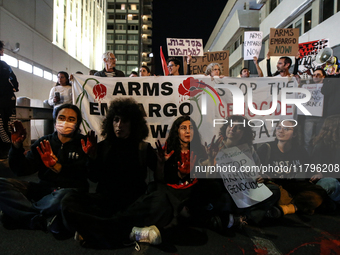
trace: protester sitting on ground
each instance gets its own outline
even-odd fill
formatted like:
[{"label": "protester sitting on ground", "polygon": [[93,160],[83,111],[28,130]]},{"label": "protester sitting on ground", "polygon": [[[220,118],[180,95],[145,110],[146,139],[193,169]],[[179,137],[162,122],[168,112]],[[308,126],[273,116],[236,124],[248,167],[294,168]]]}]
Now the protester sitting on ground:
[{"label": "protester sitting on ground", "polygon": [[[309,155],[300,142],[300,134],[295,121],[285,120],[278,123],[276,127],[276,141],[269,143],[263,144],[257,151],[263,165],[278,169],[275,171],[271,171],[263,175],[261,180],[267,183],[274,183],[280,188],[281,196],[277,207],[273,207],[269,216],[274,217],[279,217],[288,214],[292,214],[298,211],[312,215],[315,209],[320,206],[325,196],[325,191],[319,186],[312,184],[306,177],[306,165],[311,163]],[[313,174],[311,181],[319,177]]]},{"label": "protester sitting on ground", "polygon": [[[261,68],[259,67],[258,63],[258,59],[255,55],[253,58],[253,60],[255,65],[258,73],[258,77],[263,77],[263,73]],[[245,67],[246,68],[242,68],[240,72],[240,76],[243,78],[247,78],[250,77],[250,73],[249,69]]]},{"label": "protester sitting on ground", "polygon": [[[317,116],[305,116],[304,121],[304,126],[303,130],[304,134],[304,146],[308,153],[311,155],[313,148],[312,140],[320,131],[322,126],[325,119],[325,118]],[[325,77],[326,77],[326,73],[323,68],[318,68],[314,70],[313,75],[313,83],[318,84],[322,84]],[[305,84],[301,87],[306,86]]]},{"label": "protester sitting on ground", "polygon": [[158,184],[157,189],[165,192],[169,198],[173,208],[173,219],[171,226],[178,225],[178,217],[182,216],[185,218],[191,217],[196,220],[204,217],[202,214],[210,198],[209,195],[209,182],[203,179],[198,180],[192,172],[195,164],[200,160],[205,160],[207,157],[205,149],[201,142],[201,139],[195,122],[187,114],[179,117],[174,121],[163,149],[158,143],[158,151],[161,151],[165,162],[164,171],[164,179]]},{"label": "protester sitting on ground", "polygon": [[138,73],[134,71],[133,70],[129,76],[130,77],[138,77]]},{"label": "protester sitting on ground", "polygon": [[[211,218],[209,223],[210,227],[220,232],[222,232],[228,228],[245,225],[249,220],[257,224],[261,222],[267,212],[278,200],[280,195],[278,187],[269,183],[266,185],[272,193],[270,196],[261,202],[257,201],[244,207],[240,208],[237,207],[235,199],[228,191],[225,186],[222,179],[215,180],[220,190],[220,197],[212,204],[215,209],[216,215]],[[258,157],[252,145],[254,135],[251,127],[247,125],[248,120],[242,116],[232,115],[226,119],[226,123],[220,128],[219,137],[215,142],[215,136],[212,140],[208,148],[207,146],[208,156],[208,160],[200,163],[203,165],[210,166],[216,166],[216,157],[220,151],[233,148],[238,149],[242,147],[246,148],[247,154],[243,154],[252,161],[252,163],[259,166],[260,162]],[[243,198],[245,202],[250,200],[244,190],[236,192],[240,194],[245,194]],[[251,180],[256,182],[256,178]],[[240,171],[236,172],[236,176]],[[243,125],[240,123],[246,123]],[[242,153],[245,153],[243,149]]]},{"label": "protester sitting on ground", "polygon": [[317,137],[314,138],[314,147],[312,155],[312,165],[322,167],[327,166],[327,170],[323,174],[318,176],[322,180],[313,179],[314,182],[318,180],[317,184],[324,188],[331,199],[336,202],[340,203],[340,185],[337,179],[333,178],[339,175],[335,171],[331,171],[330,167],[334,168],[340,165],[340,115],[334,115],[326,118],[321,130]]},{"label": "protester sitting on ground", "polygon": [[50,91],[49,99],[48,102],[50,106],[52,106],[57,107],[63,104],[72,104],[72,87],[70,82],[68,73],[63,71],[61,71],[57,73],[58,80],[56,84]]},{"label": "protester sitting on ground", "polygon": [[[68,192],[69,188],[77,190],[80,192],[88,192],[89,186],[87,179],[86,165],[88,161],[88,158],[82,147],[81,140],[87,138],[80,134],[79,127],[82,121],[81,112],[77,106],[69,104],[63,104],[54,111],[53,119],[56,130],[54,133],[40,138],[32,145],[30,150],[26,153],[23,147],[23,142],[26,137],[26,131],[21,122],[17,121],[12,125],[12,146],[9,153],[9,165],[12,171],[19,176],[31,175],[37,172],[40,180],[38,183],[8,178],[0,178],[0,208],[3,214],[2,219],[4,226],[10,228],[14,227],[47,230],[47,221],[51,219],[55,220],[54,216],[59,213],[60,201],[64,194]],[[88,142],[86,149],[90,149],[92,145]]]},{"label": "protester sitting on ground", "polygon": [[267,76],[270,77],[274,76],[275,77],[293,77],[293,76],[298,79],[300,78],[298,74],[298,63],[300,58],[300,54],[299,50],[297,54],[295,57],[295,62],[293,74],[290,74],[289,72],[289,68],[290,68],[292,64],[292,59],[291,61],[290,57],[284,56],[286,57],[280,57],[277,64],[277,70],[273,75],[271,71],[270,57],[270,53],[268,50],[267,55]]},{"label": "protester sitting on ground", "polygon": [[149,67],[145,66],[142,66],[139,71],[139,76],[150,76],[151,74]]},{"label": "protester sitting on ground", "polygon": [[96,193],[82,194],[75,191],[68,193],[62,201],[63,218],[67,228],[72,232],[77,231],[75,238],[83,243],[90,244],[106,248],[112,248],[136,241],[158,244],[162,241],[158,228],[165,226],[171,221],[172,209],[165,195],[156,191],[145,196],[147,188],[146,180],[148,167],[153,170],[155,179],[159,178],[157,174],[157,156],[150,144],[142,141],[148,136],[149,131],[143,112],[135,100],[131,98],[119,98],[111,102],[102,126],[102,135],[104,139],[90,155],[89,172],[89,179],[97,184]]},{"label": "protester sitting on ground", "polygon": [[222,66],[218,63],[210,63],[207,67],[205,73],[205,75],[210,75],[211,77],[218,76],[222,78],[223,77],[225,76],[223,75],[222,74],[223,70]]},{"label": "protester sitting on ground", "polygon": [[102,56],[103,61],[105,66],[103,70],[101,71],[99,71],[94,74],[95,76],[106,77],[125,77],[125,74],[121,71],[116,69],[116,60],[115,55],[111,52],[105,52]]}]

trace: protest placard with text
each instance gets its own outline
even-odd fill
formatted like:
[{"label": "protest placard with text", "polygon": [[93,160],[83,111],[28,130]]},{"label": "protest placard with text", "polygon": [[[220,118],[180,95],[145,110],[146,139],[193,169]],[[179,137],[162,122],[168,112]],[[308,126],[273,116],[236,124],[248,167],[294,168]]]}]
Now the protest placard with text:
[{"label": "protest placard with text", "polygon": [[262,40],[263,32],[259,31],[248,31],[244,33],[244,60],[253,60],[253,58],[254,56],[258,58],[261,50],[262,44]]},{"label": "protest placard with text", "polygon": [[185,56],[189,55],[194,56],[203,56],[203,43],[202,39],[186,39],[170,38],[166,38],[167,42],[168,56]]},{"label": "protest placard with text", "polygon": [[[206,70],[206,67],[211,63],[217,63],[221,65],[222,67],[221,74],[227,76],[229,76],[229,51],[219,51],[215,52],[205,52],[203,57],[198,57],[200,56],[194,57],[193,56],[191,61],[190,68],[190,73],[193,74],[204,74]],[[186,59],[183,60],[184,73],[187,73],[187,68]]]},{"label": "protest placard with text", "polygon": [[271,28],[270,30],[269,45],[269,51],[271,56],[294,56],[298,53],[299,47],[299,29],[297,28],[281,28],[277,29],[275,28]]}]

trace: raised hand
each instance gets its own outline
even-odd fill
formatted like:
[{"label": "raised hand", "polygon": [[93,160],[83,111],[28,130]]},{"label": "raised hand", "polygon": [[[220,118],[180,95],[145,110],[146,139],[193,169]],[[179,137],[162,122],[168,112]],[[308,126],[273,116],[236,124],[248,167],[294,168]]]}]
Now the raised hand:
[{"label": "raised hand", "polygon": [[171,157],[174,152],[174,150],[173,150],[169,153],[167,153],[167,143],[166,141],[164,147],[162,147],[160,142],[158,139],[157,142],[155,144],[157,148],[157,154],[158,158],[161,162],[165,162],[166,161]]},{"label": "raised hand", "polygon": [[215,142],[216,135],[215,134],[209,146],[208,146],[206,142],[205,143],[205,147],[208,157],[210,164],[214,164],[215,159],[220,149],[219,146],[221,142],[223,139],[224,138],[220,136]]},{"label": "raised hand", "polygon": [[85,141],[83,139],[81,140],[82,148],[85,153],[91,157],[93,157],[96,155],[97,145],[97,135],[95,135],[95,131],[92,130],[88,132],[87,137],[87,141],[85,145]]},{"label": "raised hand", "polygon": [[53,168],[57,163],[58,160],[56,156],[54,155],[49,142],[50,141],[44,140],[40,143],[41,150],[38,145],[36,148],[45,166],[49,168]]},{"label": "raised hand", "polygon": [[27,133],[25,129],[20,121],[13,121],[15,122],[10,125],[11,138],[12,142],[16,148],[21,147],[21,146],[23,142],[26,138]]},{"label": "raised hand", "polygon": [[178,170],[179,170],[181,174],[186,175],[190,173],[194,166],[196,161],[196,156],[193,151],[191,151],[191,155],[189,152],[183,153],[185,152],[181,152],[181,162],[178,161]]}]

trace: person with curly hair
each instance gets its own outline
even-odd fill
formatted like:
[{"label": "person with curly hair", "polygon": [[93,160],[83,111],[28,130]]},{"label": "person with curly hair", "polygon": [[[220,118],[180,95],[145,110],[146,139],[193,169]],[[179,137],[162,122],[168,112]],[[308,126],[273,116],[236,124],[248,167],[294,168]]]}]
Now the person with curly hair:
[{"label": "person with curly hair", "polygon": [[81,194],[77,192],[72,192],[66,195],[62,202],[63,217],[67,228],[73,232],[77,231],[76,238],[85,240],[87,244],[91,243],[107,248],[111,248],[133,241],[148,242],[152,244],[158,244],[162,241],[158,228],[165,226],[170,220],[171,208],[167,201],[166,196],[160,192],[156,192],[146,195],[147,185],[145,181],[147,177],[147,167],[154,172],[155,179],[159,178],[157,174],[157,156],[150,144],[143,141],[148,135],[149,131],[143,112],[135,100],[131,98],[119,98],[112,101],[102,125],[102,135],[105,139],[99,143],[96,150],[90,155],[89,172],[89,179],[97,184],[95,194]]},{"label": "person with curly hair", "polygon": [[[220,232],[222,232],[229,228],[246,224],[251,221],[257,224],[263,219],[268,209],[272,207],[276,203],[279,198],[279,189],[275,185],[267,184],[266,185],[272,193],[272,195],[263,201],[244,208],[238,208],[232,197],[226,189],[222,179],[216,179],[216,183],[219,187],[220,191],[220,198],[213,204],[216,209],[217,214],[210,219],[210,227]],[[207,149],[208,153],[208,162],[203,162],[203,164],[207,164],[211,166],[216,164],[216,157],[220,150],[244,146],[249,149],[249,153],[245,154],[254,164],[258,166],[261,164],[258,156],[252,145],[254,138],[254,133],[252,129],[248,124],[248,121],[244,116],[233,115],[226,118],[226,123],[220,128],[219,137],[215,142],[215,136]]]}]

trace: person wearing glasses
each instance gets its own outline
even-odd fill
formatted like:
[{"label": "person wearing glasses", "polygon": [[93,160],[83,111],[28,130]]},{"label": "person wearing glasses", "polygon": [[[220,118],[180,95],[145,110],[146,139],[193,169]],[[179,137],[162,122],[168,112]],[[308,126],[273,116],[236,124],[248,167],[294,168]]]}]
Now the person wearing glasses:
[{"label": "person wearing glasses", "polygon": [[265,183],[274,183],[279,186],[281,193],[280,199],[276,207],[271,208],[267,213],[267,217],[277,218],[283,215],[290,214],[294,214],[297,210],[312,215],[315,209],[320,206],[325,196],[325,190],[311,182],[319,178],[315,175],[309,180],[305,178],[306,164],[311,163],[310,158],[306,150],[299,144],[300,137],[298,128],[295,121],[285,120],[278,123],[276,127],[276,138],[275,142],[263,144],[257,151],[259,157],[263,166],[272,167],[266,174],[262,174],[261,180]]},{"label": "person wearing glasses", "polygon": [[[169,70],[169,76],[181,75],[179,71],[180,71],[181,63],[178,59],[171,57],[173,58],[169,58],[167,62],[168,72]],[[186,75],[190,75],[190,67],[191,55],[187,56],[187,71]]]},{"label": "person wearing glasses", "polygon": [[222,74],[223,70],[221,65],[218,63],[210,63],[207,67],[205,73],[205,75],[210,75],[212,77],[216,76],[223,77],[225,77]]},{"label": "person wearing glasses", "polygon": [[111,52],[105,52],[102,56],[102,58],[104,62],[105,68],[101,71],[99,71],[94,74],[95,76],[106,77],[125,77],[125,74],[121,71],[116,69],[116,60],[115,55]]},{"label": "person wearing glasses", "polygon": [[[258,64],[258,59],[255,55],[253,58],[253,60],[255,65],[258,73],[258,77],[263,77],[263,73],[262,70]],[[241,78],[246,78],[250,77],[250,73],[249,69],[245,67],[241,69],[240,74]]]},{"label": "person wearing glasses", "polygon": [[[313,148],[312,140],[320,131],[325,119],[325,118],[317,116],[305,116],[304,127],[304,146],[308,153],[311,155]],[[322,68],[318,68],[314,70],[313,77],[313,83],[316,84],[323,84],[323,81],[326,76],[326,71]],[[319,93],[321,92],[319,91],[314,91]],[[307,85],[302,85],[305,86]]]}]

